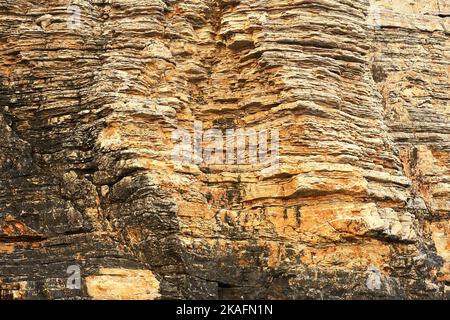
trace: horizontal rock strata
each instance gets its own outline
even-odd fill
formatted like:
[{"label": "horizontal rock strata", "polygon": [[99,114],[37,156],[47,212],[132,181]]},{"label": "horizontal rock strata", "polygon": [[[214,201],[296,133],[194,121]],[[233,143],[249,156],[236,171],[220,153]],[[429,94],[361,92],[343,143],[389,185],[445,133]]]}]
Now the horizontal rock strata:
[{"label": "horizontal rock strata", "polygon": [[[447,298],[450,284],[449,218],[450,204],[450,6],[447,0],[101,0],[4,0],[0,5],[0,299],[306,299],[410,299]],[[264,164],[174,163],[171,156],[175,145],[172,135],[178,129],[194,134],[194,121],[201,122],[204,129],[279,130],[279,169],[266,171]],[[80,270],[81,286],[70,286],[72,265]]]}]

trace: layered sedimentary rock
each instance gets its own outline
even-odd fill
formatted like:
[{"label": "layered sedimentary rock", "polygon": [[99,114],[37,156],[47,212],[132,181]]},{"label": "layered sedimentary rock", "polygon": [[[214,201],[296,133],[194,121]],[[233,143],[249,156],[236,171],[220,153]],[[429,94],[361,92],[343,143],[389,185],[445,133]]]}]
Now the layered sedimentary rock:
[{"label": "layered sedimentary rock", "polygon": [[[167,299],[244,298],[257,299],[448,298],[449,275],[450,149],[450,6],[447,0],[117,0],[4,0],[0,2],[0,299]],[[237,164],[177,163],[173,161],[174,131],[182,129],[194,135],[194,121],[202,122],[203,128],[271,130],[279,131],[279,169],[265,172],[263,164]],[[81,287],[68,286],[68,267],[77,265],[81,274]]]}]

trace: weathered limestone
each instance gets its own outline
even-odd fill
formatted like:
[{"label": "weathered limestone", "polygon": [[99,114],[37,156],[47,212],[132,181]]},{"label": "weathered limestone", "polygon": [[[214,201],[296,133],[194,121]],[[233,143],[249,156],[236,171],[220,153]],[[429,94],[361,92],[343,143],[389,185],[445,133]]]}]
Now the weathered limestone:
[{"label": "weathered limestone", "polygon": [[94,299],[99,300],[153,300],[160,297],[159,290],[159,283],[151,271],[145,270],[104,269],[100,269],[97,275],[91,275],[86,278],[86,284],[88,295]]},{"label": "weathered limestone", "polygon": [[[0,267],[0,298],[30,299],[35,298],[59,299],[260,298],[285,299],[318,298],[344,299],[361,298],[448,298],[449,276],[450,146],[450,8],[448,1],[438,0],[295,0],[141,0],[75,1],[5,0],[0,5]],[[264,171],[263,165],[179,165],[172,162],[173,132],[180,128],[192,133],[194,121],[202,121],[204,128],[280,130],[279,171]],[[81,289],[66,288],[68,266],[81,267]],[[78,7],[79,18],[67,7]]]}]

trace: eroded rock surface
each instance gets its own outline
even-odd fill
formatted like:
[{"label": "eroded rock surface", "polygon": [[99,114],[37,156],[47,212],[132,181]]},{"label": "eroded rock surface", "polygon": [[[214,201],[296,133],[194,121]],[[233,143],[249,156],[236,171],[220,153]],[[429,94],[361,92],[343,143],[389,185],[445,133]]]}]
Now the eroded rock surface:
[{"label": "eroded rock surface", "polygon": [[[450,149],[450,6],[447,0],[164,0],[4,0],[0,2],[0,299],[68,299],[251,298],[290,299],[313,298],[341,299],[364,298],[448,298],[449,275]],[[194,121],[201,121],[205,128],[242,128],[259,130],[276,128],[280,135],[280,169],[269,174],[256,165],[175,165],[170,157],[175,144],[171,135],[179,127],[192,132]],[[69,266],[80,266],[81,289],[67,288]]]}]

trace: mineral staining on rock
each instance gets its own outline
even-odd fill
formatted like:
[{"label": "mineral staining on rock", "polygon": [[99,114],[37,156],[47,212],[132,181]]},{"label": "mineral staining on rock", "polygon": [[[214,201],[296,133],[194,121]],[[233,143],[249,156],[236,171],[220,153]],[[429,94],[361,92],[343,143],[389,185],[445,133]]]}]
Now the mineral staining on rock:
[{"label": "mineral staining on rock", "polygon": [[[261,0],[148,0],[68,1],[13,0],[0,3],[0,249],[0,299],[76,299],[259,298],[282,299],[321,298],[335,299],[422,298],[448,298],[449,278],[450,147],[450,2],[442,0],[319,0],[309,1]],[[279,170],[268,175],[253,165],[175,165],[171,160],[172,134],[177,128],[191,132],[194,121],[201,121],[206,129],[278,129],[280,137]],[[77,290],[66,288],[68,266],[79,265],[83,284]]]}]

